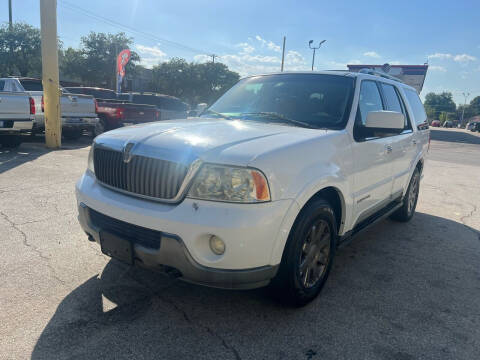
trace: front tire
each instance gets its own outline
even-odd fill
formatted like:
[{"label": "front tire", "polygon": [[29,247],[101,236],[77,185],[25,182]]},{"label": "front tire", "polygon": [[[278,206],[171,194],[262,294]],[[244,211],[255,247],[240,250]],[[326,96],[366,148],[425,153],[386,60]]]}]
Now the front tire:
[{"label": "front tire", "polygon": [[304,208],[297,219],[291,231],[284,250],[280,267],[276,276],[272,281],[271,288],[274,292],[275,297],[281,301],[297,307],[305,305],[318,296],[328,277],[334,259],[337,234],[337,230],[334,211],[331,205],[323,199],[318,199],[313,201]]},{"label": "front tire", "polygon": [[414,215],[418,199],[419,192],[420,178],[420,172],[418,168],[415,168],[411,179],[405,195],[403,201],[403,205],[390,216],[391,219],[402,222],[408,222]]},{"label": "front tire", "polygon": [[95,137],[105,132],[107,129],[106,123],[104,119],[100,118],[96,125],[95,126],[93,131],[94,137]]}]

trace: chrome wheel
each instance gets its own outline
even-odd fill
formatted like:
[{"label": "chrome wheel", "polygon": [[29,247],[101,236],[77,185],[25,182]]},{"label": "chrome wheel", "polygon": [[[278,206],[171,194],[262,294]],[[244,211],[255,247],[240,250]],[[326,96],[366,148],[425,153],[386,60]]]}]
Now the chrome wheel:
[{"label": "chrome wheel", "polygon": [[410,185],[410,187],[408,195],[408,203],[407,210],[409,215],[411,214],[415,207],[418,196],[419,190],[419,178],[418,174],[415,174]]},{"label": "chrome wheel", "polygon": [[318,220],[311,227],[303,243],[299,264],[299,275],[302,285],[306,288],[310,288],[316,285],[325,274],[327,267],[330,253],[331,233],[327,221],[323,220]]}]

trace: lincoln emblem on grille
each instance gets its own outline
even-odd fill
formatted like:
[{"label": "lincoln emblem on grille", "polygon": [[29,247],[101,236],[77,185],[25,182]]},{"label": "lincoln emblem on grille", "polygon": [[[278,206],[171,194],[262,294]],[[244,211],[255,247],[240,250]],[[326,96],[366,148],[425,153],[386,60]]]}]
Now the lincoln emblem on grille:
[{"label": "lincoln emblem on grille", "polygon": [[129,163],[132,157],[131,151],[132,147],[133,149],[134,143],[127,143],[123,149],[123,159],[124,163]]}]

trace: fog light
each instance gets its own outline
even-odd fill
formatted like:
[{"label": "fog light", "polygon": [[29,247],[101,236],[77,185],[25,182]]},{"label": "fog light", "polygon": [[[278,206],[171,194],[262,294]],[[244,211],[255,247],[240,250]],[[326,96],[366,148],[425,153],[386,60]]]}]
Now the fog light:
[{"label": "fog light", "polygon": [[214,235],[213,234],[210,238],[209,243],[211,251],[217,255],[222,255],[225,251],[225,243],[218,237]]}]

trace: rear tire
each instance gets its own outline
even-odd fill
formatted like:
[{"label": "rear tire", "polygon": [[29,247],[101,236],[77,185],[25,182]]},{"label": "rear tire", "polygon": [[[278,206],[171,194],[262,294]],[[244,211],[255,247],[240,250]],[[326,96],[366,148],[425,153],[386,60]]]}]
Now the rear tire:
[{"label": "rear tire", "polygon": [[406,222],[410,220],[413,216],[415,212],[416,206],[418,200],[420,180],[420,172],[418,168],[415,168],[411,179],[405,195],[403,201],[403,205],[390,216],[391,219],[401,222]]},{"label": "rear tire", "polygon": [[83,132],[82,130],[78,129],[75,129],[71,130],[65,130],[63,133],[64,138],[68,140],[75,140],[81,137]]},{"label": "rear tire", "polygon": [[107,129],[106,123],[104,119],[100,118],[96,125],[95,126],[93,132],[94,137],[95,137],[105,132]]},{"label": "rear tire", "polygon": [[280,267],[276,276],[272,281],[270,287],[275,297],[280,301],[292,306],[299,307],[305,305],[317,297],[327,280],[334,259],[337,234],[337,230],[334,211],[331,205],[323,199],[317,199],[308,204],[301,212],[292,228],[284,250]]},{"label": "rear tire", "polygon": [[10,136],[1,136],[0,139],[0,145],[4,148],[15,148],[19,147],[22,142],[21,139],[22,138],[18,135],[12,135]]}]

